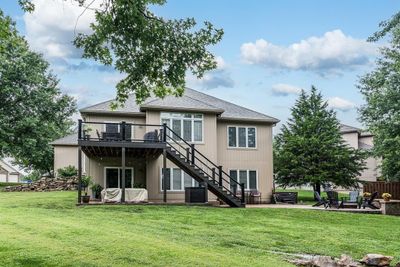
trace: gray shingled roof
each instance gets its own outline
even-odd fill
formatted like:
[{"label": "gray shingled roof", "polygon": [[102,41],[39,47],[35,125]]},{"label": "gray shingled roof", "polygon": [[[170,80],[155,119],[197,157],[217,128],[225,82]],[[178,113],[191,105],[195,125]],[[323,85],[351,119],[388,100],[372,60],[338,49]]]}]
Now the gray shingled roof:
[{"label": "gray shingled roof", "polygon": [[359,132],[361,132],[361,129],[354,127],[343,124],[341,124],[340,127],[340,132],[343,133]]},{"label": "gray shingled roof", "polygon": [[168,96],[163,99],[154,97],[148,99],[140,106],[136,104],[134,95],[129,96],[124,107],[118,107],[115,111],[111,111],[110,104],[113,100],[106,101],[86,108],[80,109],[81,113],[106,113],[110,112],[127,113],[140,113],[147,109],[163,109],[167,108],[173,110],[197,110],[210,112],[214,112],[217,114],[221,114],[220,119],[234,119],[245,120],[262,121],[274,123],[280,122],[275,118],[266,115],[217,98],[186,87],[183,97]]},{"label": "gray shingled roof", "polygon": [[52,145],[60,145],[77,146],[78,144],[78,138],[77,133],[74,133],[69,135],[53,141],[53,142],[49,143]]},{"label": "gray shingled roof", "polygon": [[361,131],[361,136],[364,137],[373,136],[373,134],[371,132],[367,131],[363,131],[362,133]]}]

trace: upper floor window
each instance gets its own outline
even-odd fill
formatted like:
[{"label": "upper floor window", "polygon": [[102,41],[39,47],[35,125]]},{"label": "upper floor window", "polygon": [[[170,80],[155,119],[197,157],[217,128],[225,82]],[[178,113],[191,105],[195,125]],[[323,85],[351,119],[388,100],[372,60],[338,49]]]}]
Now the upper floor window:
[{"label": "upper floor window", "polygon": [[[177,134],[183,139],[188,142],[203,142],[203,114],[181,113],[170,113],[162,112],[161,115],[161,123],[166,123],[168,127],[169,127]],[[172,138],[171,134],[169,134]]]},{"label": "upper floor window", "polygon": [[228,146],[234,148],[256,148],[256,128],[254,127],[228,126]]}]

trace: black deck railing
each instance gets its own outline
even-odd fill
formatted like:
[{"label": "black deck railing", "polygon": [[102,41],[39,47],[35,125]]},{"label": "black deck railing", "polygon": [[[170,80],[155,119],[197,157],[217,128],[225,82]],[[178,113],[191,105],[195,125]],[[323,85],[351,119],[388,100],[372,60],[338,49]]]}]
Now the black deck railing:
[{"label": "black deck railing", "polygon": [[[121,123],[109,122],[95,122],[78,120],[78,140],[112,142],[116,141],[133,142],[161,142],[162,137],[160,135],[164,125],[154,124],[129,123],[122,121]],[[148,131],[151,127],[152,131]],[[143,133],[142,135],[139,133]]]},{"label": "black deck railing", "polygon": [[175,151],[191,165],[201,171],[208,180],[211,180],[221,188],[228,192],[234,197],[238,199],[243,203],[245,202],[245,197],[244,184],[237,181],[224,171],[221,166],[217,165],[210,159],[197,149],[195,143],[190,143],[184,139],[165,124],[161,125],[155,124],[147,124],[120,122],[122,123],[108,122],[93,122],[78,120],[78,140],[84,141],[107,142],[141,142],[164,143],[169,146]]}]

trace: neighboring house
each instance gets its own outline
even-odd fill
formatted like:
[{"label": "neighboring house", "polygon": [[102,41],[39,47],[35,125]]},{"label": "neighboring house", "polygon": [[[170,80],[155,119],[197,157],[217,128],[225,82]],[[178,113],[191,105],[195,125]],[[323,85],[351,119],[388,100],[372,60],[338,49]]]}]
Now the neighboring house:
[{"label": "neighboring house", "polygon": [[[341,124],[340,130],[343,138],[350,146],[357,149],[372,150],[373,146],[373,136],[371,133],[363,131],[361,129],[347,125]],[[361,173],[360,179],[366,181],[377,181],[377,179],[380,175],[379,168],[378,169],[379,163],[379,159],[372,157],[368,157],[366,160],[366,169]]]},{"label": "neighboring house", "polygon": [[21,177],[22,179],[22,174],[15,168],[4,160],[0,159],[0,182],[5,182],[16,183],[20,182]]},{"label": "neighboring house", "polygon": [[[124,106],[114,110],[110,109],[111,100],[79,110],[84,121],[79,124],[78,134],[74,134],[52,142],[55,154],[54,163],[54,170],[70,165],[82,166],[82,171],[91,176],[95,182],[106,188],[122,188],[125,181],[125,188],[134,187],[145,187],[148,191],[149,201],[165,201],[184,202],[184,188],[207,183],[209,202],[218,199],[232,206],[240,206],[243,194],[257,189],[262,195],[262,202],[270,202],[273,182],[272,139],[272,129],[279,120],[271,117],[188,88],[182,97],[169,96],[162,99],[153,97],[147,100],[141,105],[137,105],[134,96],[130,96]],[[80,150],[84,153],[80,165],[79,160]],[[245,189],[242,196],[241,185]],[[125,180],[121,179],[125,171]]]}]

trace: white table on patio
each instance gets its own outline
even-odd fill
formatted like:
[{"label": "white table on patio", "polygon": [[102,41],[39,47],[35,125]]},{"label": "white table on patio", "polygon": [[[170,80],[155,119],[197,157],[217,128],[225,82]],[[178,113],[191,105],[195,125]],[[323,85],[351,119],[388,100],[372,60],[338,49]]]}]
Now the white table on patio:
[{"label": "white table on patio", "polygon": [[[138,202],[147,202],[148,200],[148,192],[146,189],[142,188],[126,188],[125,191],[125,202],[135,203]],[[102,201],[103,203],[108,202],[121,202],[122,193],[122,189],[118,188],[107,188],[102,190],[101,195]]]}]

